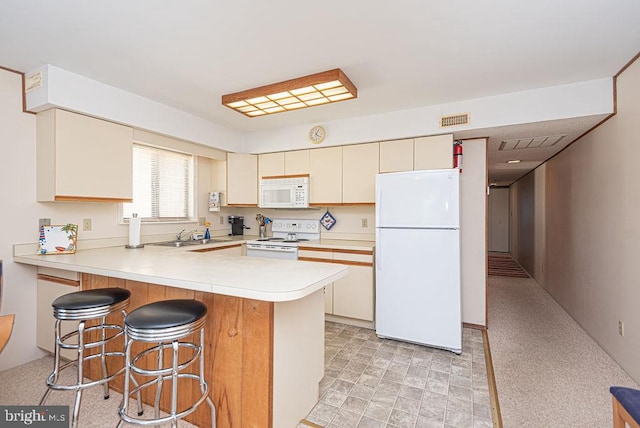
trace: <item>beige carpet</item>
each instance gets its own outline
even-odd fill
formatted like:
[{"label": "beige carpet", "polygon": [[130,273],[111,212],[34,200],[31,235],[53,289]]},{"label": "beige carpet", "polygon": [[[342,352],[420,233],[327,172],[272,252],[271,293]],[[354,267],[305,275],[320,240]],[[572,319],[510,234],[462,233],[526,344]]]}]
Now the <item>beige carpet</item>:
[{"label": "beige carpet", "polygon": [[611,398],[607,388],[612,385],[639,387],[560,306],[532,279],[497,277],[489,277],[489,325],[488,331],[504,427],[612,427]]},{"label": "beige carpet", "polygon": [[[53,367],[53,357],[47,356],[11,369],[0,372],[0,405],[37,405],[45,391],[46,379]],[[104,389],[100,386],[86,389],[83,393],[78,424],[79,428],[92,428],[115,427],[119,420],[117,409],[122,399],[122,395],[116,392],[111,391],[109,400],[104,400],[102,393]],[[74,392],[52,391],[47,400],[46,404],[53,405],[69,405],[71,415],[75,396]],[[73,382],[75,377],[74,368],[63,371],[61,378],[66,382]],[[194,425],[179,420],[179,427],[193,427]],[[152,415],[153,409],[145,405],[145,414]],[[135,406],[135,402],[131,400],[131,405]]]}]

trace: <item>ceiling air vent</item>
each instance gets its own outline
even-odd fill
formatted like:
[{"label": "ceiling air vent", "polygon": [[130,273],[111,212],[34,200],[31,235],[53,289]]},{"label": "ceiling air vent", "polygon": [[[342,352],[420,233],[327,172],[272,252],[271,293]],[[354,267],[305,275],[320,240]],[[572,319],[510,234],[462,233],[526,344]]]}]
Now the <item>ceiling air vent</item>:
[{"label": "ceiling air vent", "polygon": [[469,124],[470,120],[470,113],[464,113],[462,114],[449,115],[440,117],[440,127],[447,127],[465,125]]},{"label": "ceiling air vent", "polygon": [[566,136],[566,134],[561,135],[545,136],[524,138],[507,140],[503,140],[498,150],[504,151],[517,150],[521,149],[542,148],[552,147]]}]

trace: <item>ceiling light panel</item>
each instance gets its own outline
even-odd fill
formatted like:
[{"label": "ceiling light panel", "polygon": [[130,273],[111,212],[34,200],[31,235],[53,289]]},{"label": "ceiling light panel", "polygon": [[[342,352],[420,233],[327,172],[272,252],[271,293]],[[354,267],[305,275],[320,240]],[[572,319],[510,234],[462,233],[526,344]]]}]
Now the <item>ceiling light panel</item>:
[{"label": "ceiling light panel", "polygon": [[261,116],[280,112],[357,98],[357,89],[344,73],[339,69],[335,69],[286,81],[227,95],[222,96],[222,104],[239,112],[249,117]]}]

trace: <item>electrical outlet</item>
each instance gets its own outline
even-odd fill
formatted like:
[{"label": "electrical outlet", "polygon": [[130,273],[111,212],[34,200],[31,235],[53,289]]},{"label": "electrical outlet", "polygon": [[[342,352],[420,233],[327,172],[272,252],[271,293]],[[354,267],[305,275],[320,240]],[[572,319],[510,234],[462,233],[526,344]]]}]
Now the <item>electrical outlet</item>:
[{"label": "electrical outlet", "polygon": [[206,217],[199,217],[199,226],[204,226],[206,221]]},{"label": "electrical outlet", "polygon": [[624,336],[624,324],[622,320],[619,320],[619,326],[618,324],[619,334],[620,336]]},{"label": "electrical outlet", "polygon": [[40,218],[39,221],[39,225],[38,229],[39,229],[43,226],[50,226],[51,224],[51,219],[49,218]]},{"label": "electrical outlet", "polygon": [[219,218],[219,222],[222,226],[224,223],[224,216],[220,216]]},{"label": "electrical outlet", "polygon": [[361,221],[361,227],[363,228],[367,228],[368,226],[368,222],[367,218],[362,218]]},{"label": "electrical outlet", "polygon": [[83,219],[83,231],[91,231],[92,229],[92,219],[88,218],[90,219]]}]

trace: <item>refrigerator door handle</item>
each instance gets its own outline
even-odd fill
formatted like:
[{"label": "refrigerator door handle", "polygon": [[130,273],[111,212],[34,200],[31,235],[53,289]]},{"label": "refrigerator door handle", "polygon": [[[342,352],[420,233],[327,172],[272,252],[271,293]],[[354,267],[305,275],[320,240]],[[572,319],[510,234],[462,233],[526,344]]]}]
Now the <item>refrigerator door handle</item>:
[{"label": "refrigerator door handle", "polygon": [[381,271],[382,267],[382,237],[380,232],[378,229],[377,234],[376,244],[375,255],[376,269],[377,271]]}]

